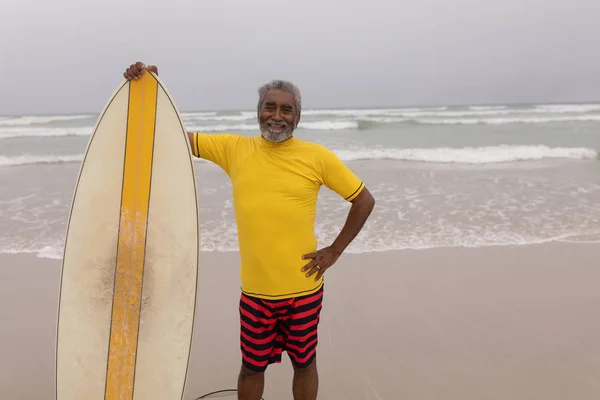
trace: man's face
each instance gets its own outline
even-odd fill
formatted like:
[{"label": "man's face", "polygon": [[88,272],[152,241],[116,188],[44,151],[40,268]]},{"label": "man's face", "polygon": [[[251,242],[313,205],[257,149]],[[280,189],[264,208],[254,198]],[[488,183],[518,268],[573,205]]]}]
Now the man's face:
[{"label": "man's face", "polygon": [[262,107],[259,117],[259,123],[262,136],[268,141],[276,143],[289,139],[297,125],[298,121],[294,97],[291,93],[278,89],[274,89],[267,92]]}]

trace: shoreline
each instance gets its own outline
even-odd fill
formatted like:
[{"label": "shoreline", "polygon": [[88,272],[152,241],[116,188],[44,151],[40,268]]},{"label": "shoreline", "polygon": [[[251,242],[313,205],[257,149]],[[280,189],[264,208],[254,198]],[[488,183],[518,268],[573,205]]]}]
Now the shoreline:
[{"label": "shoreline", "polygon": [[[428,247],[416,248],[391,249],[362,251],[346,251],[343,257],[352,256],[373,255],[391,253],[429,252],[446,251],[481,251],[486,249],[503,248],[509,248],[513,249],[552,245],[561,246],[593,246],[600,245],[600,233],[595,234],[578,234],[568,235],[564,238],[553,238],[536,242],[526,243],[511,243],[485,244],[472,246],[468,245],[440,245]],[[0,262],[3,257],[35,257],[43,262],[58,263],[62,262],[62,257],[57,256],[47,257],[38,254],[50,251],[46,248],[36,251],[24,251],[4,252],[0,251]],[[229,250],[201,250],[202,255],[210,257],[224,255],[239,254],[239,250],[227,249]],[[568,240],[569,237],[586,237],[588,236],[595,237],[599,236],[599,240],[579,241],[576,240],[572,241]],[[49,253],[56,254],[52,248]]]},{"label": "shoreline", "polygon": [[[590,400],[600,397],[600,348],[597,343],[600,332],[600,320],[594,317],[600,307],[597,284],[600,280],[600,244],[552,243],[543,244],[408,250],[343,255],[326,276],[324,306],[319,333],[320,398],[369,399],[499,399]],[[40,258],[33,254],[0,255],[0,318],[6,322],[0,330],[0,385],[3,397],[52,399],[60,260]],[[235,387],[239,368],[239,261],[237,252],[218,253],[202,252],[196,320],[185,400],[193,400],[206,393]],[[291,366],[286,355],[282,364],[268,367],[264,399],[291,399]]]}]

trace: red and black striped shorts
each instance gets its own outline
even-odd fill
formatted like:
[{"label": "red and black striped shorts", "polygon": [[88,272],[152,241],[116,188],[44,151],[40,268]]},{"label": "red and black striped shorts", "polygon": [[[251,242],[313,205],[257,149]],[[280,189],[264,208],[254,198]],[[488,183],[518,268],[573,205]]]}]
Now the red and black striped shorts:
[{"label": "red and black striped shorts", "polygon": [[309,365],[315,357],[318,340],[317,331],[322,306],[323,286],[315,294],[281,300],[267,300],[248,296],[242,293],[239,306],[240,318],[240,335],[242,359],[243,365],[252,370],[260,372],[264,371],[270,363],[280,363],[283,351],[287,352],[293,364],[298,368],[303,368]]}]

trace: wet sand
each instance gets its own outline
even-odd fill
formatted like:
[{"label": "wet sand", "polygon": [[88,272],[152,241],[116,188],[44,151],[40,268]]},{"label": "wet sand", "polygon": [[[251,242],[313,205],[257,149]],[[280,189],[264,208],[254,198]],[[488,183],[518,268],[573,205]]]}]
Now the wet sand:
[{"label": "wet sand", "polygon": [[[600,290],[600,244],[553,243],[540,245],[495,247],[472,249],[457,248],[344,255],[327,274],[318,353],[321,399],[388,399],[459,400],[506,399],[583,400],[600,398]],[[60,261],[39,258],[31,255],[4,255],[0,256],[0,370],[1,399],[53,399],[54,356],[60,267]],[[185,400],[193,400],[208,392],[235,387],[240,363],[238,318],[239,280],[237,253],[203,253],[195,334]],[[291,399],[291,365],[285,355],[283,364],[268,367],[264,399],[269,400]],[[232,394],[220,398],[237,398]]]}]

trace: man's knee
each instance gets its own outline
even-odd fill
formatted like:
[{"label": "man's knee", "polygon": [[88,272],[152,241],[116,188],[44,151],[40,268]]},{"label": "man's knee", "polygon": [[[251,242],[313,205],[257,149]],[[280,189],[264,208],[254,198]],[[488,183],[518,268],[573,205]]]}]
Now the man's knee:
[{"label": "man's knee", "polygon": [[252,369],[242,364],[240,371],[240,378],[246,379],[259,378],[264,375],[265,370],[263,369]]},{"label": "man's knee", "polygon": [[294,370],[295,373],[300,374],[308,374],[312,373],[317,370],[316,356],[314,356],[309,362],[302,364],[295,363],[293,359],[292,358],[292,363]]}]

